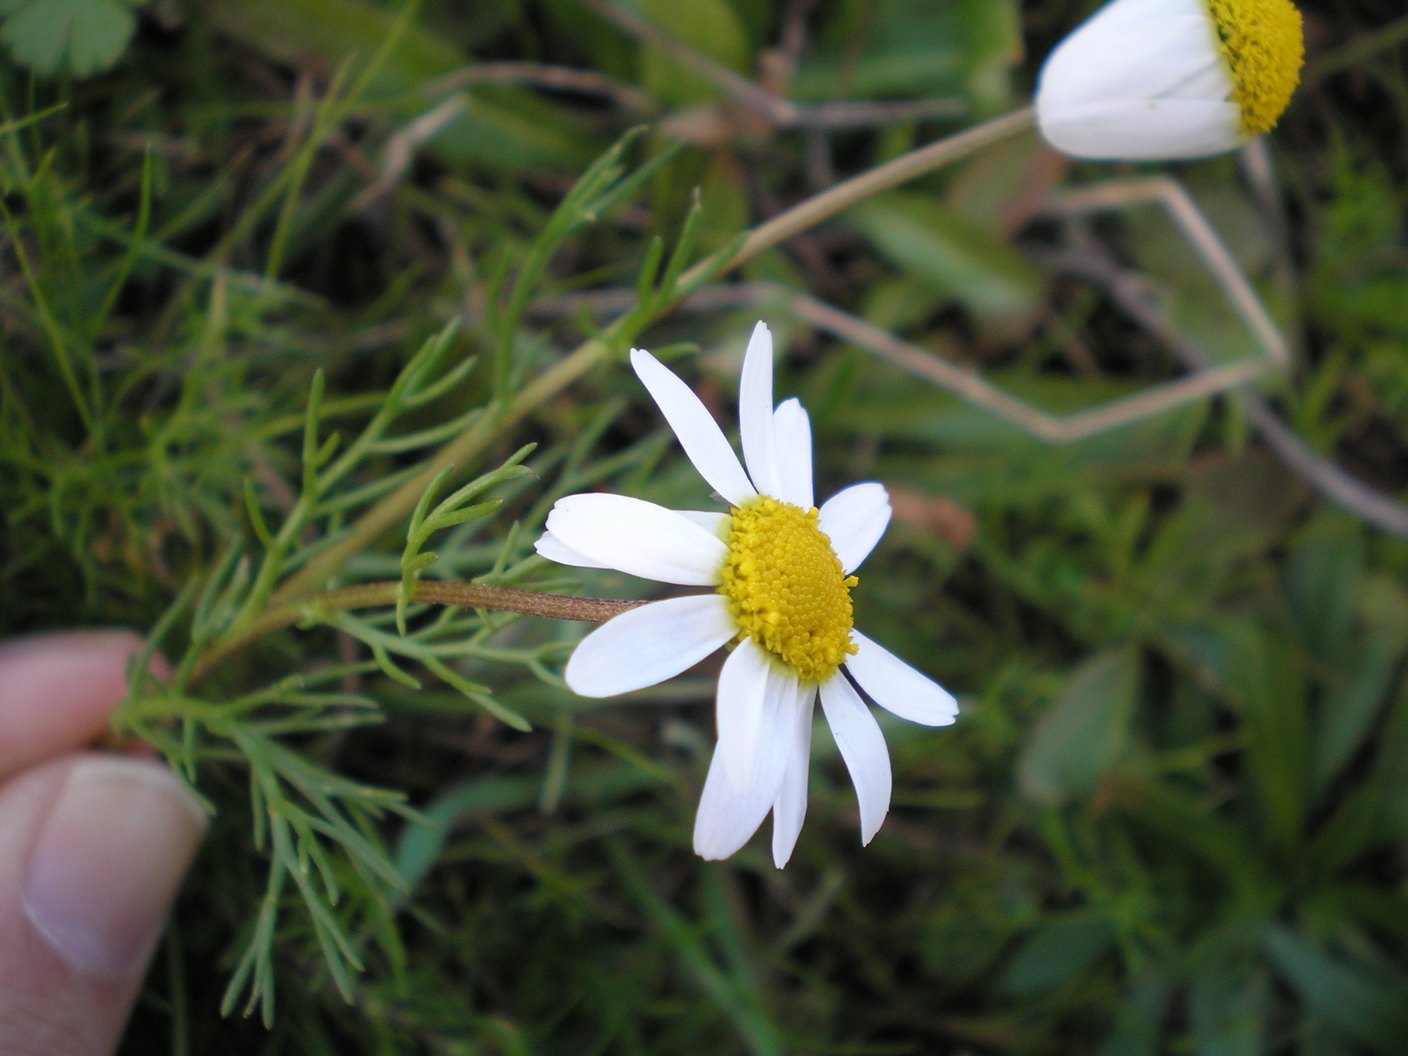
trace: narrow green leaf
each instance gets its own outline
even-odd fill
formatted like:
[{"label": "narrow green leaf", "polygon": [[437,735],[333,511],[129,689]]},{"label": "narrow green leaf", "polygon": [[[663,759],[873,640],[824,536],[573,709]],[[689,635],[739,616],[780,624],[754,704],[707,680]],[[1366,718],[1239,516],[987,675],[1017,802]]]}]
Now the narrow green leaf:
[{"label": "narrow green leaf", "polygon": [[607,850],[626,894],[633,899],[667,943],[683,969],[689,974],[706,999],[715,1004],[731,1021],[748,1051],[757,1056],[781,1056],[782,1048],[777,1029],[768,1018],[757,993],[748,980],[726,970],[704,941],[697,923],[687,918],[653,891],[640,868],[621,842],[614,837],[607,840]]},{"label": "narrow green leaf", "polygon": [[1247,620],[1228,627],[1228,652],[1227,689],[1240,714],[1245,734],[1245,753],[1254,789],[1274,840],[1284,849],[1296,848],[1302,838],[1310,778],[1305,683],[1288,645],[1273,632]]},{"label": "narrow green leaf", "polygon": [[392,661],[389,653],[385,647],[378,643],[371,643],[371,651],[379,669],[390,678],[414,690],[421,690],[421,684],[417,679]]},{"label": "narrow green leaf", "polygon": [[702,195],[696,187],[692,193],[691,203],[675,245],[658,286],[661,296],[670,297],[678,280],[692,259],[698,239],[703,217]]},{"label": "narrow green leaf", "polygon": [[412,574],[418,574],[426,569],[430,567],[438,561],[439,556],[436,552],[426,551],[418,555],[404,567]]},{"label": "narrow green leaf", "polygon": [[1003,977],[1002,988],[1008,994],[1028,997],[1047,992],[1074,981],[1088,971],[1098,958],[1114,947],[1114,930],[1106,919],[1083,915],[1077,915],[1056,919],[1044,925],[1016,953]]},{"label": "narrow green leaf", "polygon": [[268,550],[273,545],[274,539],[263,516],[253,482],[250,478],[246,477],[243,482],[245,502],[250,523],[261,546]]},{"label": "narrow green leaf", "polygon": [[306,407],[302,451],[303,493],[307,496],[317,495],[317,473],[320,463],[318,457],[320,446],[318,438],[319,430],[319,414],[326,383],[325,373],[319,368],[313,375]]},{"label": "narrow green leaf", "polygon": [[662,237],[656,236],[650,240],[637,277],[636,291],[637,301],[644,301],[650,296],[664,255],[664,243]]},{"label": "narrow green leaf", "polygon": [[1018,764],[1019,782],[1024,795],[1039,802],[1054,803],[1091,793],[1123,751],[1139,691],[1140,667],[1137,651],[1130,647],[1093,655],[1075,670],[1066,687],[1037,725]]},{"label": "narrow green leaf", "polygon": [[527,719],[501,704],[494,699],[487,688],[472,682],[457,673],[437,657],[428,654],[422,658],[427,669],[460,692],[468,699],[482,707],[507,725],[522,732],[529,732],[532,728]]},{"label": "narrow green leaf", "polygon": [[1349,516],[1323,515],[1299,532],[1289,555],[1285,575],[1285,587],[1289,612],[1316,655],[1332,661],[1346,644],[1361,595],[1364,553],[1362,527]]},{"label": "narrow green leaf", "polygon": [[847,222],[864,233],[874,244],[878,251],[895,265],[925,279],[937,291],[962,304],[981,317],[1002,323],[1015,323],[1034,319],[1045,283],[1042,277],[997,231],[977,223],[929,197],[910,192],[891,192],[883,197],[863,203],[847,214]]},{"label": "narrow green leaf", "polygon": [[427,531],[436,531],[445,530],[473,520],[488,516],[502,507],[503,499],[490,499],[483,502],[451,511],[436,514],[432,522],[427,525]]},{"label": "narrow green leaf", "polygon": [[[673,0],[640,0],[640,8],[645,17],[671,35],[716,62],[741,74],[748,70],[751,47],[744,26],[729,0],[692,0],[685,4]],[[642,46],[640,77],[645,88],[665,105],[688,105],[718,98],[721,91],[704,78],[683,68],[675,57],[658,50],[647,43]]]},{"label": "narrow green leaf", "polygon": [[1403,987],[1401,980],[1384,980],[1326,951],[1292,928],[1279,925],[1268,929],[1262,944],[1266,954],[1286,983],[1295,991],[1306,1008],[1342,1036],[1384,1056],[1397,1056],[1403,1052],[1404,1039],[1408,1037],[1408,988]]},{"label": "narrow green leaf", "polygon": [[1191,1018],[1192,1051],[1198,1056],[1261,1056],[1267,1051],[1263,1030],[1268,1012],[1270,986],[1263,973],[1246,973],[1239,967],[1230,971],[1220,965],[1212,970],[1199,972],[1190,989],[1189,999]]}]

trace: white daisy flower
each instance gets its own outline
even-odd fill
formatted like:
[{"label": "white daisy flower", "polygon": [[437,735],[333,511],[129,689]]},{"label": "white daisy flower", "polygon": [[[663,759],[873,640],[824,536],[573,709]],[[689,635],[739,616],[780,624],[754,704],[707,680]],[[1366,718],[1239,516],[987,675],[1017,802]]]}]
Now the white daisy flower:
[{"label": "white daisy flower", "polygon": [[1035,102],[1038,125],[1044,138],[1058,150],[1077,157],[1101,160],[1189,159],[1226,152],[1271,129],[1283,113],[1298,82],[1304,51],[1301,16],[1289,0],[1113,0],[1063,40],[1048,58],[1039,76]]},{"label": "white daisy flower", "polygon": [[615,617],[584,638],[565,667],[566,683],[584,697],[606,697],[656,685],[732,643],[718,682],[716,705],[718,739],[696,816],[694,850],[705,859],[725,859],[743,846],[771,811],[773,818],[772,852],[778,869],[789,861],[805,816],[813,708],[817,697],[858,794],[862,843],[870,842],[888,812],[892,779],[888,754],[879,726],[856,688],[899,717],[934,727],[953,723],[958,709],[951,694],[853,628],[850,592],[858,581],[853,574],[884,533],[890,517],[888,494],[878,482],[853,485],[814,508],[810,420],[796,398],[772,405],[772,334],[759,322],[746,350],[740,386],[740,431],[747,472],[706,408],[685,383],[643,349],[630,352],[633,367],[703,478],[732,508],[725,512],[673,511],[642,500],[609,494],[578,494],[557,501],[535,549],[544,557],[567,565],[609,568],[665,583],[712,588],[712,592],[655,601]]}]

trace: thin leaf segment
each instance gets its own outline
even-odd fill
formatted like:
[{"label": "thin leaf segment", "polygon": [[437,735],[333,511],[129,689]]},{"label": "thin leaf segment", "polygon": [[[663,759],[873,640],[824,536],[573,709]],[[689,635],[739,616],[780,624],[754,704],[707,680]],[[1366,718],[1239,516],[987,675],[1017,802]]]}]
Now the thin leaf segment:
[{"label": "thin leaf segment", "polygon": [[733,509],[719,591],[727,600],[742,637],[750,638],[771,655],[791,667],[802,685],[826,683],[857,648],[850,638],[854,615],[849,591],[859,582],[856,576],[847,576],[830,540],[818,527],[819,513],[763,495]]}]

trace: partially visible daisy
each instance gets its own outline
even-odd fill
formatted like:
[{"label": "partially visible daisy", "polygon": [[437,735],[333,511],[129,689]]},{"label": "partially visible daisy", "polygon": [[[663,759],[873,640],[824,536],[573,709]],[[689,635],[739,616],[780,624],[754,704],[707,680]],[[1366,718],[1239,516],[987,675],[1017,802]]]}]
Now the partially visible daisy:
[{"label": "partially visible daisy", "polygon": [[1226,152],[1273,128],[1286,108],[1298,81],[1304,53],[1301,15],[1289,0],[1113,0],[1063,40],[1042,66],[1036,94],[1037,121],[1043,137],[1055,148],[1077,157],[1109,160],[1188,159]]},{"label": "partially visible daisy", "polygon": [[814,508],[810,423],[796,398],[772,405],[772,335],[759,322],[746,350],[740,386],[740,429],[746,472],[717,424],[690,388],[646,351],[633,349],[630,362],[702,477],[731,507],[728,512],[673,511],[642,500],[609,494],[578,494],[558,500],[536,545],[539,554],[562,564],[613,569],[664,583],[712,588],[712,592],[655,601],[613,618],[581,641],[565,668],[566,683],[581,696],[606,697],[651,686],[681,673],[724,645],[732,646],[719,677],[716,699],[717,741],[696,817],[693,849],[705,859],[722,859],[738,851],[772,812],[774,862],[781,869],[791,857],[805,816],[813,710],[817,697],[858,794],[862,843],[869,843],[888,813],[892,779],[888,753],[878,725],[858,690],[901,718],[936,727],[954,722],[958,704],[948,692],[853,628],[850,591],[858,582],[853,574],[880,539],[891,517],[888,495],[880,483],[856,484]]}]

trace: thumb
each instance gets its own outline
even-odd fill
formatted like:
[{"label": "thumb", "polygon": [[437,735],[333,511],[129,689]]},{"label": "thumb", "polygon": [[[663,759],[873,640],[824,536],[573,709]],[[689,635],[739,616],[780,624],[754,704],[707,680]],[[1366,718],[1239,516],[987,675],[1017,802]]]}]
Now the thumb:
[{"label": "thumb", "polygon": [[73,754],[36,767],[0,786],[0,1052],[24,1056],[61,1052],[75,1056],[104,1056],[114,1050],[161,932],[169,907],[206,825],[204,815],[169,770],[153,760],[97,754]]}]

